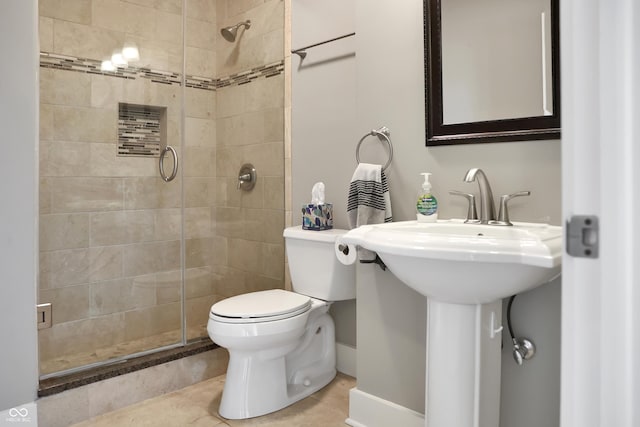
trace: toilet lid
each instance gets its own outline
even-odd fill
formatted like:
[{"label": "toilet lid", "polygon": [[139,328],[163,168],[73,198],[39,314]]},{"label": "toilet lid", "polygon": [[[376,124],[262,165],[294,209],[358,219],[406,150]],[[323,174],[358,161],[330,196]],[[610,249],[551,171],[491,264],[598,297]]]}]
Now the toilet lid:
[{"label": "toilet lid", "polygon": [[307,311],[311,305],[311,299],[307,296],[279,289],[261,291],[244,294],[228,298],[216,303],[212,306],[210,311],[213,316],[225,318],[229,320],[235,319],[236,321],[267,320],[275,320],[289,317]]}]

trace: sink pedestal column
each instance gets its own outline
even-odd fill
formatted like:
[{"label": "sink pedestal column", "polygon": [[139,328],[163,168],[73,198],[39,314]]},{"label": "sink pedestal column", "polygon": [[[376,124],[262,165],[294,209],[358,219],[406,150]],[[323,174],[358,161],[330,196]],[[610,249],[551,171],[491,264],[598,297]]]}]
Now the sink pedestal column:
[{"label": "sink pedestal column", "polygon": [[427,347],[425,425],[429,427],[499,427],[500,398],[502,322],[501,300],[491,303],[479,305],[451,304],[429,299],[427,313]]}]

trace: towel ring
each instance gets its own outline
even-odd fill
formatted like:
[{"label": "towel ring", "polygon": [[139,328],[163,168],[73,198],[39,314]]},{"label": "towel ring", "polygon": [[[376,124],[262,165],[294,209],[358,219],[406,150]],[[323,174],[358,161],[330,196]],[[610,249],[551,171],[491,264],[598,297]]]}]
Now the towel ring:
[{"label": "towel ring", "polygon": [[356,149],[356,159],[359,165],[360,161],[359,151],[362,143],[367,137],[372,136],[377,136],[381,140],[386,141],[389,149],[389,158],[385,165],[382,168],[383,171],[387,169],[391,162],[393,158],[393,147],[389,136],[390,132],[386,125],[376,130],[373,130],[363,136],[358,143]]}]

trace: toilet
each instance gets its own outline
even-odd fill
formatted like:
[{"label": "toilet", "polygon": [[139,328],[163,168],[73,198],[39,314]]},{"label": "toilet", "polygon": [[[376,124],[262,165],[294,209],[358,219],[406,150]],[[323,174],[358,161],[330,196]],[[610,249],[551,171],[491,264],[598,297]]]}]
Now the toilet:
[{"label": "toilet", "polygon": [[228,298],[216,303],[211,307],[207,329],[210,337],[215,343],[229,351],[229,362],[219,412],[222,417],[229,419],[245,419],[271,413],[297,402],[327,385],[336,376],[335,330],[333,320],[328,313],[331,301],[355,299],[355,269],[353,265],[345,266],[337,260],[334,250],[335,240],[347,230],[309,231],[296,226],[284,229],[284,236],[293,292],[277,289],[248,293]]}]

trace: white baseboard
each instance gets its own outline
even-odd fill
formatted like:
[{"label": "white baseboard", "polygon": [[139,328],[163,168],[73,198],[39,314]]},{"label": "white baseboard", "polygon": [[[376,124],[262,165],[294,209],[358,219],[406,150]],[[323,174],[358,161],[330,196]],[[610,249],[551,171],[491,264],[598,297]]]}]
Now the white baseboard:
[{"label": "white baseboard", "polygon": [[30,426],[37,427],[38,423],[37,410],[37,406],[36,402],[31,402],[20,405],[14,407],[0,412],[0,427],[7,426]]},{"label": "white baseboard", "polygon": [[336,367],[337,371],[356,378],[356,368],[357,348],[344,344],[340,343],[336,343]]},{"label": "white baseboard", "polygon": [[344,422],[353,427],[385,427],[392,426],[415,427],[424,427],[425,424],[424,415],[410,409],[353,388],[350,390],[349,403],[349,418]]}]

